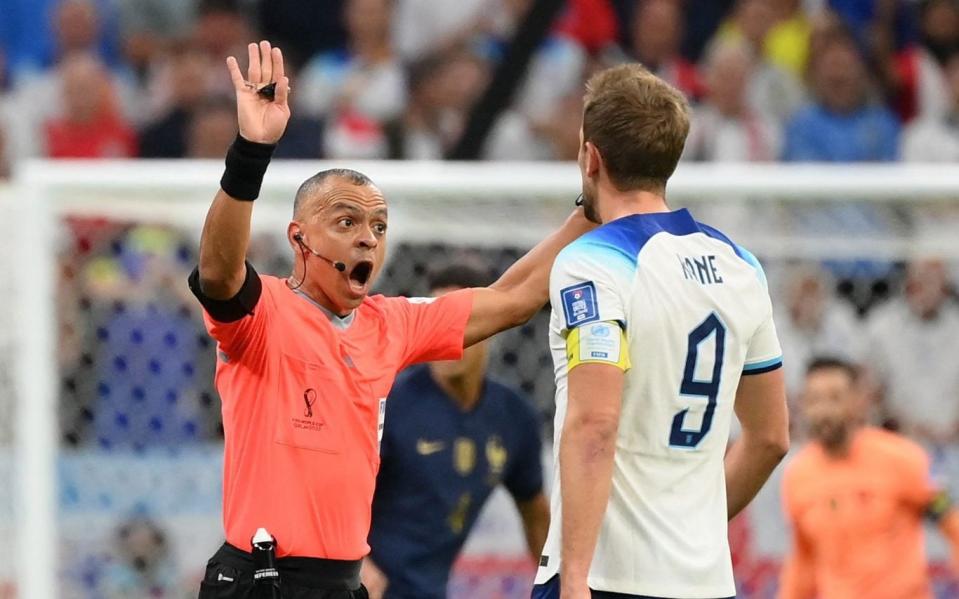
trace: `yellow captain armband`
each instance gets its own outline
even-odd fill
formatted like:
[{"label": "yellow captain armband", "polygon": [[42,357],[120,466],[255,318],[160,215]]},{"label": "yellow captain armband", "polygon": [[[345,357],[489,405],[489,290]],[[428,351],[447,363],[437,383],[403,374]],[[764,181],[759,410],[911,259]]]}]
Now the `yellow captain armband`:
[{"label": "yellow captain armband", "polygon": [[578,365],[589,363],[599,363],[613,365],[618,367],[625,372],[630,368],[628,345],[625,332],[618,322],[610,321],[602,321],[581,326],[569,331],[566,339],[567,369],[571,370]]}]

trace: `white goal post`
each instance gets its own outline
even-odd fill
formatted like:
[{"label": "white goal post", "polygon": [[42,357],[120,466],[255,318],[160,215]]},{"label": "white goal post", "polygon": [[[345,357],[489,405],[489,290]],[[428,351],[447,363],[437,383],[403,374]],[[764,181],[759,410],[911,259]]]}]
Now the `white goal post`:
[{"label": "white goal post", "polygon": [[[1,270],[13,293],[8,310],[12,352],[0,356],[0,370],[7,369],[14,382],[12,391],[13,410],[0,409],[0,417],[11,414],[12,443],[5,448],[0,434],[0,473],[11,472],[11,480],[0,480],[0,486],[12,489],[15,542],[4,538],[5,559],[15,559],[13,574],[20,598],[51,599],[59,598],[57,574],[58,528],[57,456],[61,450],[58,417],[57,263],[65,217],[96,217],[177,227],[197,237],[223,168],[220,161],[33,161],[20,165],[11,184],[0,195]],[[690,206],[700,219],[714,224],[762,258],[864,258],[903,259],[920,253],[959,260],[959,170],[948,165],[683,164],[669,185],[668,197],[673,207]],[[303,179],[324,168],[349,166],[370,176],[390,202],[390,244],[407,241],[483,247],[529,247],[567,216],[581,187],[576,164],[558,163],[277,162],[270,166],[254,216],[254,230],[282,235],[291,216],[293,194]],[[3,506],[0,500],[0,531],[4,531]],[[4,455],[12,468],[3,469]]]}]

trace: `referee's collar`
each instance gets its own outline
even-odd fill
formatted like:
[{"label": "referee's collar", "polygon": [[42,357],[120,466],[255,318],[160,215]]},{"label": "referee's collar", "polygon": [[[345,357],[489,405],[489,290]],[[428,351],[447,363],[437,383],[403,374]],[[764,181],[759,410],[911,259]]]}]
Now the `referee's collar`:
[{"label": "referee's collar", "polygon": [[299,289],[294,289],[294,293],[307,301],[320,310],[329,320],[334,327],[343,330],[348,329],[353,322],[355,317],[355,310],[351,311],[346,317],[340,317],[327,308],[317,302]]}]

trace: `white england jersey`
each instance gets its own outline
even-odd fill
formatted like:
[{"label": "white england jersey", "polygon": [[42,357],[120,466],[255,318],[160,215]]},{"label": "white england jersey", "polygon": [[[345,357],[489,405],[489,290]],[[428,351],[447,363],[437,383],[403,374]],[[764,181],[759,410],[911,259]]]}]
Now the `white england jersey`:
[{"label": "white england jersey", "polygon": [[631,367],[626,373],[610,497],[587,582],[595,590],[660,597],[713,598],[736,595],[727,536],[727,509],[723,461],[740,376],[766,372],[781,366],[782,357],[763,271],[754,256],[711,227],[696,222],[686,209],[668,213],[634,215],[615,220],[587,234],[563,250],[555,261],[550,278],[551,319],[550,340],[557,385],[551,526],[535,582],[544,584],[559,572],[562,510],[558,461],[561,434],[567,407],[567,334],[579,327],[579,360],[606,359],[614,321],[625,329]]}]

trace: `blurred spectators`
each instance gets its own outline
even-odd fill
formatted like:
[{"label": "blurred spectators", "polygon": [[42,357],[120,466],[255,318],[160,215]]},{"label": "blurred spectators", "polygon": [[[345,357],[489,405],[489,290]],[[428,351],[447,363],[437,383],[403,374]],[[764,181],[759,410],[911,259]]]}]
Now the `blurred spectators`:
[{"label": "blurred spectators", "polygon": [[176,49],[168,59],[164,68],[166,74],[157,76],[168,98],[168,107],[160,117],[147,124],[141,133],[140,156],[148,158],[181,158],[187,155],[187,130],[192,117],[197,108],[211,92],[208,73],[215,67],[204,53],[194,46],[187,44]]},{"label": "blurred spectators", "polygon": [[[389,157],[396,159],[441,159],[461,135],[469,110],[489,80],[489,65],[478,56],[463,48],[423,59],[411,67],[409,74],[410,86],[410,97],[406,113],[386,126],[386,137]],[[494,126],[483,152],[485,159],[529,159],[538,157],[548,152],[543,143],[535,139],[525,120],[514,111],[506,111]]]},{"label": "blurred spectators", "polygon": [[63,109],[62,116],[50,119],[45,123],[44,136],[47,157],[56,158],[110,158],[131,157],[136,154],[136,134],[123,117],[118,106],[118,98],[104,65],[91,55],[77,54],[67,58],[60,66],[62,103]]},{"label": "blurred spectators", "polygon": [[690,133],[686,143],[684,158],[692,160],[713,161],[773,161],[778,157],[781,140],[781,132],[776,122],[759,113],[747,98],[748,84],[754,74],[754,55],[743,42],[729,41],[720,41],[711,47],[704,64],[707,93],[702,103],[694,107]]},{"label": "blurred spectators", "polygon": [[540,138],[549,157],[554,160],[573,161],[577,160],[581,142],[579,137],[581,126],[580,119],[570,118],[570,115],[581,115],[584,109],[582,93],[573,92],[569,94],[555,105],[552,111],[535,131]]},{"label": "blurred spectators", "polygon": [[800,78],[804,75],[809,54],[810,39],[812,32],[812,25],[801,0],[771,0],[774,21],[764,40],[764,53],[771,63],[790,72],[795,77]]},{"label": "blurred spectators", "polygon": [[955,0],[925,0],[920,6],[920,36],[918,43],[910,45],[893,58],[889,58],[880,63],[886,68],[888,82],[896,111],[905,123],[915,118],[938,118],[950,109],[944,67],[950,58],[959,48],[959,8]]},{"label": "blurred spectators", "polygon": [[387,132],[390,158],[409,159],[440,159],[462,132],[467,110],[488,80],[488,68],[485,62],[464,49],[421,59],[412,66],[409,73],[410,96],[406,111],[401,118],[388,125]]},{"label": "blurred spectators", "polygon": [[837,41],[844,41],[850,38],[849,31],[838,16],[834,12],[827,10],[822,10],[813,14],[810,18],[810,26],[809,51],[803,78],[808,86],[811,72],[810,64],[813,58],[819,56],[823,50]]},{"label": "blurred spectators", "polygon": [[[682,48],[683,55],[689,60],[698,62],[706,47],[735,3],[735,0],[684,0],[683,5],[685,12],[685,33]],[[633,4],[628,0],[613,0],[619,4]]]},{"label": "blurred spectators", "polygon": [[300,64],[305,63],[307,59],[317,54],[347,46],[347,36],[342,17],[345,0],[311,0],[307,2],[300,0],[258,0],[258,17],[262,36],[283,49],[285,60]]},{"label": "blurred spectators", "polygon": [[775,303],[777,332],[781,343],[788,353],[788,360],[784,362],[787,390],[791,404],[801,390],[807,366],[812,358],[819,355],[831,355],[857,364],[864,356],[862,326],[850,305],[839,300],[834,292],[835,285],[827,272],[813,264],[803,264],[790,269],[785,278],[785,292],[780,301]]},{"label": "blurred spectators", "polygon": [[949,109],[945,114],[918,119],[908,126],[903,135],[901,155],[904,161],[945,162],[959,162],[959,52],[948,61],[945,72],[949,90],[947,98],[950,103]]},{"label": "blurred spectators", "polygon": [[19,82],[22,78],[49,68],[56,64],[61,57],[73,52],[88,52],[98,55],[111,69],[122,67],[122,62],[119,50],[118,15],[111,0],[0,0],[0,46],[7,54],[15,80]]},{"label": "blurred spectators", "polygon": [[[319,0],[307,3],[291,0],[0,0],[0,53],[6,49],[15,77],[4,77],[0,67],[0,111],[17,117],[4,119],[9,160],[44,154],[45,124],[65,116],[59,66],[74,54],[97,55],[106,66],[120,115],[141,132],[143,157],[185,157],[193,112],[210,99],[233,93],[223,60],[229,54],[244,60],[246,43],[265,35],[284,48],[293,82],[294,119],[277,157],[381,158],[388,156],[443,156],[455,139],[530,8],[533,0]],[[959,2],[952,0],[569,0],[548,36],[534,54],[510,106],[501,116],[482,156],[503,159],[552,159],[571,156],[573,130],[554,120],[576,104],[591,65],[636,59],[686,93],[697,109],[699,137],[690,141],[698,158],[767,159],[774,128],[785,129],[782,157],[787,160],[895,160],[898,122],[920,121],[931,157],[951,156],[950,136],[927,134],[933,122],[940,134],[954,111],[945,71],[950,57],[959,49]],[[743,42],[752,54],[749,68],[725,46],[717,66],[710,51],[697,69],[701,49]],[[423,87],[447,87],[450,79],[463,89],[439,102],[423,101]],[[420,136],[419,151],[397,150],[397,131],[430,132]],[[745,86],[745,94],[737,93],[709,71],[726,71]],[[425,65],[444,70],[407,81],[407,73]],[[761,141],[743,151],[743,128]],[[736,117],[729,128],[729,114],[746,107],[749,117]]]},{"label": "blurred spectators", "polygon": [[771,62],[768,56],[768,39],[777,18],[776,7],[768,0],[738,0],[731,18],[724,26],[719,35],[720,39],[731,39],[744,41],[755,56],[755,64],[752,75],[746,82],[751,106],[778,121],[784,121],[790,117],[804,101],[803,91],[797,79],[789,72]]},{"label": "blurred spectators", "polygon": [[556,25],[555,30],[558,35],[569,37],[591,54],[596,54],[606,50],[618,41],[620,30],[617,14],[612,0],[568,0],[566,9]]},{"label": "blurred spectators", "polygon": [[959,308],[949,294],[950,288],[944,263],[937,259],[921,259],[908,264],[904,296],[877,308],[871,313],[868,322],[868,342],[869,358],[866,363],[874,368],[883,391],[885,413],[908,435],[933,443],[954,443],[959,432],[959,353],[952,350],[959,335]]},{"label": "blurred spectators", "polygon": [[815,98],[813,103],[800,110],[787,127],[784,158],[790,161],[823,161],[840,162],[863,161],[888,161],[897,159],[899,126],[895,117],[886,107],[872,101],[868,74],[862,57],[851,40],[839,38],[829,41],[812,56],[810,77]]},{"label": "blurred spectators", "polygon": [[157,523],[149,519],[140,517],[132,519],[120,525],[115,534],[115,557],[105,570],[102,582],[97,590],[103,599],[173,599],[182,597],[183,593],[173,556],[166,534]]},{"label": "blurred spectators", "polygon": [[55,8],[54,17],[54,30],[56,34],[56,55],[62,57],[77,53],[88,53],[97,54],[101,30],[101,21],[97,5],[91,0],[64,0]]},{"label": "blurred spectators", "polygon": [[680,4],[675,0],[644,0],[638,6],[631,25],[632,35],[632,48],[630,59],[639,61],[651,71],[677,88],[691,99],[696,100],[702,95],[703,86],[695,65],[684,58],[680,53],[683,36],[683,15]]},{"label": "blurred spectators", "polygon": [[434,0],[396,0],[396,17],[394,23],[394,31],[397,51],[404,61],[411,61],[424,58],[429,54],[440,53],[468,44],[473,37],[493,29],[498,0],[462,0],[438,3]]},{"label": "blurred spectators", "polygon": [[916,3],[899,0],[828,0],[829,8],[836,12],[853,34],[858,44],[872,56],[879,58],[887,54],[891,48],[903,46],[914,37],[912,9]]},{"label": "blurred spectators", "polygon": [[226,153],[237,134],[236,104],[233,98],[213,98],[201,105],[191,116],[187,146],[187,157],[191,158],[222,159]]},{"label": "blurred spectators", "polygon": [[15,78],[11,101],[15,105],[16,125],[11,131],[13,154],[18,158],[44,155],[46,136],[44,129],[50,120],[63,118],[68,108],[65,101],[67,95],[62,77],[65,71],[62,67],[74,56],[90,56],[105,69],[112,95],[116,95],[116,106],[125,121],[136,122],[141,104],[138,100],[139,91],[125,66],[113,55],[107,57],[99,43],[105,16],[111,14],[112,6],[90,0],[64,0],[58,3],[38,2],[47,6],[55,43],[49,61],[44,61],[42,69],[22,69]]},{"label": "blurred spectators", "polygon": [[[567,11],[560,17],[556,26],[533,55],[528,66],[525,80],[516,92],[515,110],[524,116],[535,127],[542,124],[568,94],[575,93],[582,95],[584,79],[583,75],[587,62],[587,49],[596,52],[614,48],[615,36],[615,25],[610,23],[614,16],[606,0],[569,0]],[[476,39],[472,47],[492,63],[498,63],[503,57],[509,44],[532,4],[532,0],[502,0],[500,17],[497,26]],[[505,154],[504,158],[532,158],[528,151],[514,155]],[[514,125],[524,127],[525,123],[518,121]],[[507,120],[518,115],[508,115]]]},{"label": "blurred spectators", "polygon": [[[256,32],[250,21],[239,5],[239,0],[200,0],[198,15],[192,34],[192,41],[205,51],[211,58],[215,64],[221,65],[226,56],[232,55],[242,58],[247,56],[246,49],[248,43],[256,38]],[[226,90],[231,91],[232,85],[227,85]],[[228,84],[229,76],[225,76]]]},{"label": "blurred spectators", "polygon": [[120,12],[120,19],[123,53],[130,66],[140,75],[144,75],[151,64],[168,46],[174,45],[172,41],[181,38],[185,32],[190,30],[196,17],[198,0],[115,0]]},{"label": "blurred spectators", "polygon": [[396,117],[402,112],[406,99],[406,90],[403,69],[393,50],[390,32],[393,0],[346,0],[345,21],[350,37],[350,47],[318,55],[303,68],[293,97],[297,108],[307,116],[325,120],[326,132],[324,144],[326,156],[336,158],[375,158],[384,156],[386,144],[381,124]]}]

